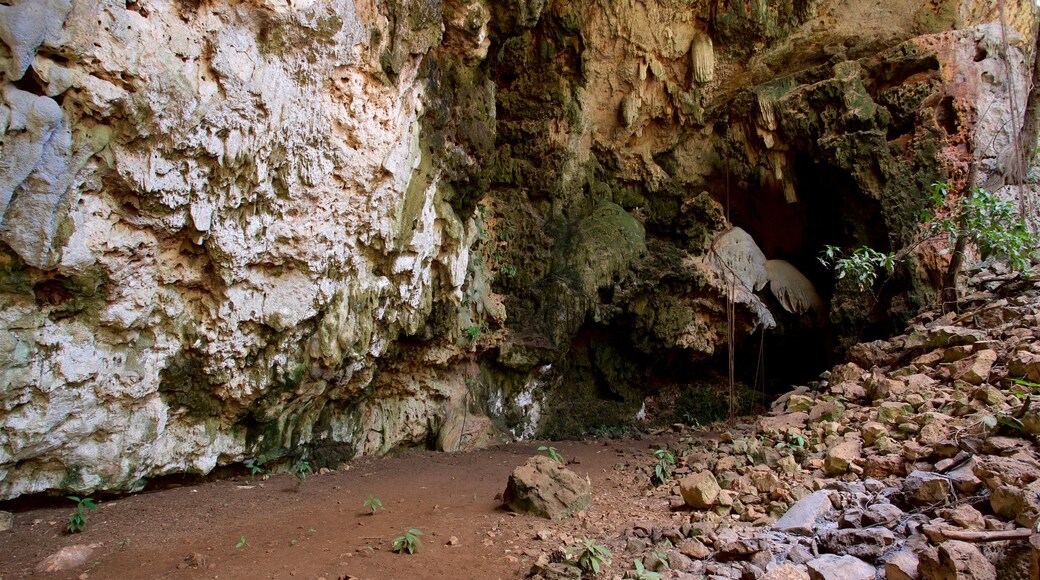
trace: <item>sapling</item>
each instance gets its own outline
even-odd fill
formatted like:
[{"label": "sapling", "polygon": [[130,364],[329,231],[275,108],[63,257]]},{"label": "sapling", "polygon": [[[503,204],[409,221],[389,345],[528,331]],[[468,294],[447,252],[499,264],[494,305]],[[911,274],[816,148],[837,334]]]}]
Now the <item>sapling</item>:
[{"label": "sapling", "polygon": [[398,553],[406,552],[413,555],[418,550],[422,549],[423,545],[419,537],[423,534],[418,528],[410,528],[400,536],[393,538],[392,543],[392,551]]},{"label": "sapling", "polygon": [[363,501],[364,506],[370,509],[372,514],[375,515],[379,509],[383,509],[383,504],[380,499],[372,494],[370,494],[367,499]]},{"label": "sapling", "polygon": [[598,575],[601,571],[602,566],[610,563],[610,559],[613,555],[606,547],[599,544],[595,539],[583,538],[581,544],[567,550],[568,555],[572,556],[577,554],[577,566],[587,573]]},{"label": "sapling", "polygon": [[297,488],[301,487],[306,480],[307,473],[313,471],[309,462],[303,459],[299,459],[290,469],[290,472],[297,478],[296,486]]},{"label": "sapling", "polygon": [[81,498],[77,496],[70,495],[66,498],[76,502],[76,512],[70,515],[67,530],[71,533],[79,533],[84,531],[88,520],[87,509],[92,510],[96,510],[97,506],[92,498],[88,497]]},{"label": "sapling", "polygon": [[566,463],[563,457],[554,446],[538,446],[538,451],[545,452],[546,456],[551,459],[561,464]]}]

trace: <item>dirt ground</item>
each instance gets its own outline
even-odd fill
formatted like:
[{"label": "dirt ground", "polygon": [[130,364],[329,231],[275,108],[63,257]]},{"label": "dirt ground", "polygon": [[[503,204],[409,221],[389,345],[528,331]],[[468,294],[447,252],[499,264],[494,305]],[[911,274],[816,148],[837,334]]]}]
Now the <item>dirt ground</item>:
[{"label": "dirt ground", "polygon": [[[280,474],[255,482],[244,475],[100,501],[82,534],[69,534],[64,530],[74,506],[71,501],[0,505],[15,514],[14,530],[0,534],[0,580],[37,576],[52,578],[357,578],[361,579],[516,578],[524,576],[539,555],[561,548],[569,539],[594,538],[620,553],[620,546],[610,543],[635,522],[684,518],[682,513],[669,513],[668,490],[647,491],[647,474],[639,468],[653,464],[653,450],[674,442],[666,436],[631,439],[552,443],[568,461],[571,469],[592,480],[593,509],[560,522],[509,513],[499,499],[511,471],[537,452],[540,442],[517,443],[464,454],[410,451],[391,457],[362,459],[330,472],[309,476],[297,490],[292,474]],[[35,571],[37,564],[62,547],[85,543],[94,549],[89,562],[73,571],[43,574]],[[391,540],[411,527],[422,531],[423,549],[414,555],[392,553]],[[373,516],[363,503],[370,494],[380,499],[385,508]],[[612,566],[617,574],[632,566],[619,555]]]}]

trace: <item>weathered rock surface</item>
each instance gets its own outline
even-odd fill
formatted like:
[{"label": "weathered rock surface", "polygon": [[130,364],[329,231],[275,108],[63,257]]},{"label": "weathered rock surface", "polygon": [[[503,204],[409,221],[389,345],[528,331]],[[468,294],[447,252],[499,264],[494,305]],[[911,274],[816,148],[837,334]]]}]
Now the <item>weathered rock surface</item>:
[{"label": "weathered rock surface", "polygon": [[95,550],[88,545],[80,544],[67,546],[60,549],[43,560],[36,567],[36,571],[42,573],[48,573],[65,571],[75,569],[86,565],[89,561]]},{"label": "weathered rock surface", "polygon": [[559,519],[567,517],[577,512],[589,509],[592,505],[592,494],[589,482],[556,461],[543,456],[531,457],[524,465],[516,468],[510,476],[503,497],[504,504],[514,511],[552,519]]},{"label": "weathered rock surface", "polygon": [[714,506],[721,491],[720,487],[713,473],[709,471],[702,471],[690,475],[679,481],[680,492],[686,505],[695,508],[708,508]]},{"label": "weathered rock surface", "polygon": [[838,556],[831,554],[826,554],[807,563],[810,580],[868,580],[875,577],[875,570],[873,566],[853,556]]},{"label": "weathered rock surface", "polygon": [[775,530],[798,535],[813,535],[817,528],[819,519],[830,512],[833,508],[831,501],[831,492],[827,490],[819,490],[803,498],[793,505],[784,514],[774,525]]},{"label": "weathered rock surface", "polygon": [[[0,382],[0,499],[44,491],[134,490],[156,476],[254,459],[276,466],[305,456],[319,465],[431,441],[448,450],[475,448],[504,438],[578,434],[592,426],[633,420],[644,404],[648,374],[662,354],[693,364],[706,360],[727,340],[726,299],[736,302],[735,333],[742,340],[761,327],[807,328],[822,321],[820,294],[780,256],[814,257],[829,236],[896,247],[908,243],[931,182],[963,173],[965,151],[979,151],[982,178],[1002,183],[1012,132],[1008,102],[1026,103],[1032,7],[1018,2],[1006,10],[1010,36],[993,23],[991,5],[979,1],[845,0],[754,4],[657,0],[647,3],[378,0],[374,2],[11,0],[0,5],[0,134]],[[770,296],[736,288],[708,254],[713,239],[732,226],[730,214],[770,259]],[[832,459],[831,474],[900,468],[880,456],[926,461],[937,445],[903,446],[921,412],[916,408],[884,422],[894,432],[873,442],[889,452],[845,465]],[[858,356],[898,360],[900,350],[979,346],[990,337],[948,321],[912,332],[898,348],[862,347]],[[950,354],[949,378],[982,387],[1011,360],[1029,374],[1031,357],[994,347]],[[872,310],[858,294],[839,290],[830,308],[845,329],[858,328]],[[842,405],[910,386],[894,376],[866,384],[850,373]],[[927,300],[927,262],[910,267],[915,296],[900,296],[882,309]],[[781,510],[780,505],[747,505],[736,495],[725,508],[750,518]],[[838,405],[823,405],[812,414],[812,425],[838,424]]]}]

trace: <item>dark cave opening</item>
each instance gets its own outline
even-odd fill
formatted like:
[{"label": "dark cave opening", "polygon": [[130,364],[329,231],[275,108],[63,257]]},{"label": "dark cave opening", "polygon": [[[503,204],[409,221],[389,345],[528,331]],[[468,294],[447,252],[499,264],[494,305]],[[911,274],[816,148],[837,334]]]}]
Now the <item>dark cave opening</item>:
[{"label": "dark cave opening", "polygon": [[[768,259],[781,259],[790,262],[810,281],[829,309],[835,290],[835,273],[820,262],[821,253],[827,245],[849,248],[867,245],[881,251],[888,251],[888,241],[880,204],[865,194],[849,172],[820,162],[808,152],[798,152],[791,155],[797,201],[787,201],[780,186],[735,192],[728,199],[731,222],[747,231],[756,241]],[[816,379],[821,372],[838,362],[842,334],[865,330],[834,327],[830,320],[814,325],[809,318],[788,314],[767,289],[759,293],[777,320],[777,327],[742,339],[736,347],[738,379],[749,385],[762,385],[766,393],[782,392],[792,385],[803,384]]]}]

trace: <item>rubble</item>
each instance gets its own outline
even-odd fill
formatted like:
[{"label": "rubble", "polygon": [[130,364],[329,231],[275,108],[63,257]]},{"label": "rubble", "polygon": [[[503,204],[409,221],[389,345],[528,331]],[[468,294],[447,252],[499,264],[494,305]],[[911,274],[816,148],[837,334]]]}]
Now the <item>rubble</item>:
[{"label": "rubble", "polygon": [[[962,303],[960,314],[921,313],[903,335],[852,347],[849,361],[823,374],[821,382],[795,388],[775,400],[771,413],[751,423],[732,426],[715,437],[693,436],[677,454],[680,480],[670,493],[682,495],[682,503],[670,502],[674,509],[685,509],[691,525],[677,530],[679,551],[692,559],[687,567],[670,566],[677,578],[696,576],[766,579],[807,578],[826,580],[866,579],[907,580],[1014,577],[1039,577],[1040,535],[1035,528],[1040,512],[1040,463],[1035,432],[1026,425],[1040,407],[1040,344],[1035,326],[1040,310],[1040,284],[1019,278],[1019,296],[1003,301],[981,290]],[[634,555],[670,547],[667,530],[654,528]]]}]

